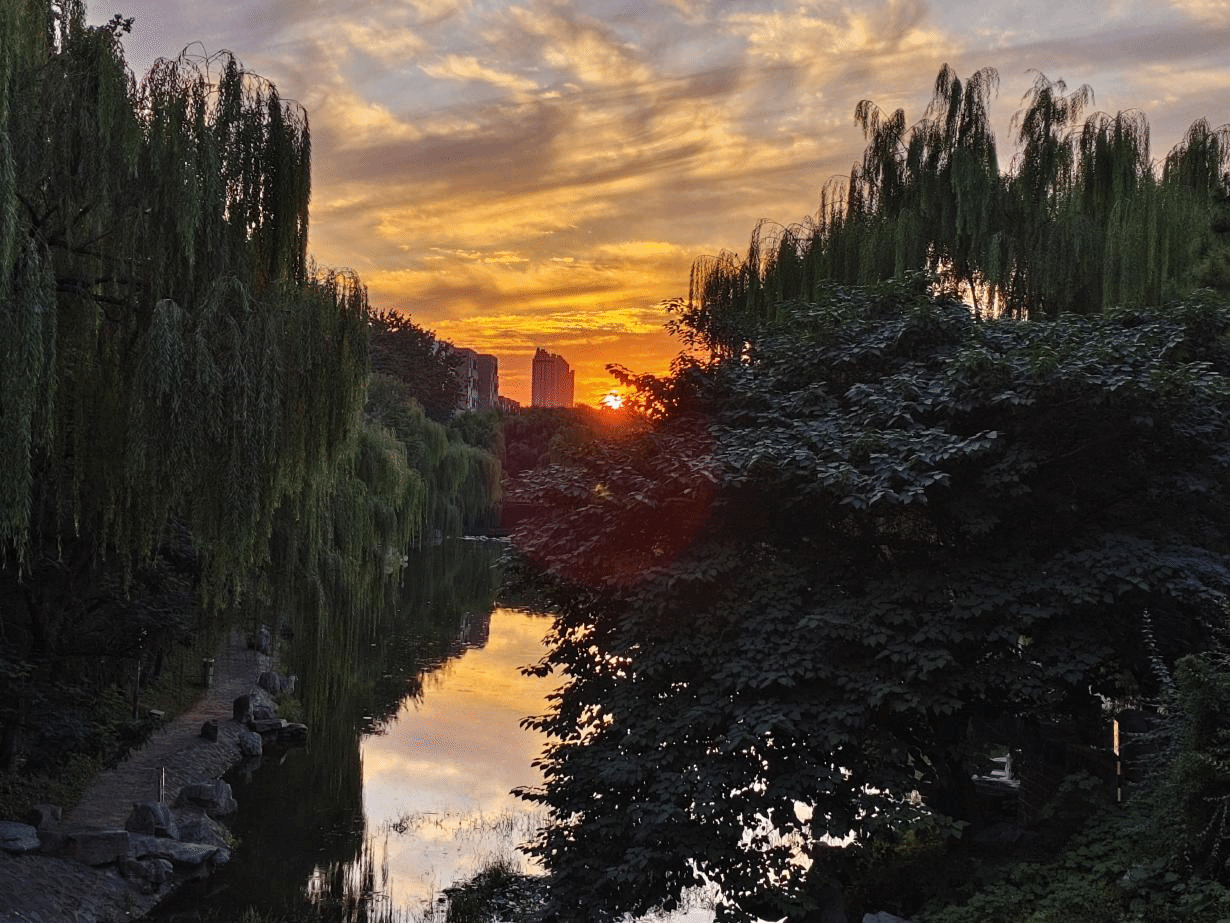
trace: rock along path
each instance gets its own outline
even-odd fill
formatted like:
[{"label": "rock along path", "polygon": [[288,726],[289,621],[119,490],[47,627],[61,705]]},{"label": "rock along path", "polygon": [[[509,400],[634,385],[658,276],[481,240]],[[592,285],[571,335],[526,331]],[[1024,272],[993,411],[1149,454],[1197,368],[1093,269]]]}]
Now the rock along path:
[{"label": "rock along path", "polygon": [[[270,658],[248,648],[241,632],[232,632],[228,642],[216,658],[212,685],[195,704],[155,732],[143,746],[113,768],[100,773],[85,792],[77,805],[65,814],[65,827],[92,827],[123,828],[133,803],[158,801],[160,774],[166,770],[165,802],[171,805],[182,786],[219,777],[242,759],[236,739],[243,726],[231,720],[234,700],[252,690],[261,671],[270,670]],[[202,725],[210,718],[220,719],[218,741],[212,742],[200,736]]]},{"label": "rock along path", "polygon": [[[259,673],[270,668],[270,658],[247,648],[243,634],[235,631],[216,657],[213,683],[197,703],[162,727],[139,749],[115,767],[98,775],[75,807],[65,814],[63,829],[87,827],[122,828],[134,803],[157,801],[160,774],[166,769],[165,799],[170,805],[183,785],[218,778],[241,759],[236,739],[242,726],[231,720],[234,699],[253,690]],[[13,855],[0,851],[0,923],[89,923],[138,919],[166,897],[168,893],[140,894],[113,867],[94,868],[72,860],[38,854]],[[217,743],[200,737],[201,726],[210,718],[220,719]]]}]

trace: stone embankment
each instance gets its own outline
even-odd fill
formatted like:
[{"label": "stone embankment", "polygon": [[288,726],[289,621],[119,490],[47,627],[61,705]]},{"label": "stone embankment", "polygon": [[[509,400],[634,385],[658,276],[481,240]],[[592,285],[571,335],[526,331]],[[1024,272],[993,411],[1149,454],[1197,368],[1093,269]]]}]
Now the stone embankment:
[{"label": "stone embankment", "polygon": [[188,879],[205,875],[231,860],[229,834],[216,819],[237,810],[229,785],[219,777],[245,760],[259,760],[265,740],[302,741],[307,728],[278,719],[270,692],[281,692],[288,682],[270,671],[269,637],[264,631],[253,650],[237,632],[215,660],[212,685],[192,708],[160,728],[144,746],[115,767],[99,774],[75,807],[63,814],[56,806],[41,806],[23,823],[0,823],[0,923],[90,923],[139,919]]}]

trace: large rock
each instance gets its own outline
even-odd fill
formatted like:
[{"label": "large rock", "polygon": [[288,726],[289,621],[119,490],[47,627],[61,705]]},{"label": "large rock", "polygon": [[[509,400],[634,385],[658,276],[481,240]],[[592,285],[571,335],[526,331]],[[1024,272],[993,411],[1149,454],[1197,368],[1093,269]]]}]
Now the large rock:
[{"label": "large rock", "polygon": [[112,830],[101,829],[72,831],[66,836],[65,851],[67,855],[84,864],[94,866],[113,863],[128,857],[130,846],[130,834],[125,830]]},{"label": "large rock", "polygon": [[232,839],[223,824],[203,813],[193,810],[185,810],[177,813],[177,820],[180,833],[180,840],[184,842],[208,845],[219,847],[230,847]]},{"label": "large rock", "polygon": [[[196,867],[212,861],[223,848],[212,845],[182,842],[144,835],[133,835],[131,849],[132,856],[138,859],[162,859],[179,866]],[[225,861],[229,861],[230,855],[226,850]]]},{"label": "large rock", "polygon": [[0,821],[0,848],[7,852],[18,854],[35,852],[40,849],[41,843],[37,829],[31,825],[7,821]]},{"label": "large rock", "polygon": [[261,735],[251,730],[245,729],[240,731],[237,739],[237,743],[241,754],[245,757],[254,757],[261,756],[263,752],[263,741]]},{"label": "large rock", "polygon": [[257,706],[254,705],[251,712],[251,721],[269,721],[277,718],[276,710],[273,707],[261,705]]},{"label": "large rock", "polygon": [[262,735],[267,734],[277,734],[283,730],[287,725],[285,719],[274,718],[263,720],[251,720],[246,723],[250,730]]},{"label": "large rock", "polygon": [[863,923],[910,923],[910,921],[892,914],[885,911],[875,913],[866,913],[863,918]]},{"label": "large rock", "polygon": [[279,674],[273,671],[265,671],[258,676],[257,685],[268,692],[272,695],[278,695],[285,691],[285,682]]},{"label": "large rock", "polygon": [[209,782],[189,785],[182,788],[175,802],[175,807],[199,807],[211,816],[222,816],[235,812],[238,807],[229,784],[222,780],[213,780]]},{"label": "large rock", "polygon": [[220,728],[218,719],[208,719],[203,724],[200,732],[200,736],[208,741],[215,742],[219,739],[219,734]]},{"label": "large rock", "polygon": [[173,877],[173,866],[169,860],[161,858],[148,858],[144,859],[126,858],[120,862],[120,871],[123,876],[136,884],[144,893],[155,893]]},{"label": "large rock", "polygon": [[278,741],[284,743],[306,743],[308,735],[308,729],[306,725],[299,723],[287,723],[285,727],[278,731]]},{"label": "large rock", "polygon": [[125,824],[125,829],[132,833],[137,833],[179,840],[180,835],[176,821],[168,806],[153,801],[145,803],[134,803],[133,808]]},{"label": "large rock", "polygon": [[233,703],[233,720],[237,722],[244,723],[248,721],[251,717],[252,704],[250,695],[243,695],[236,698]]},{"label": "large rock", "polygon": [[58,805],[40,804],[30,809],[26,816],[26,822],[35,828],[42,829],[58,826],[62,821],[62,810]]}]

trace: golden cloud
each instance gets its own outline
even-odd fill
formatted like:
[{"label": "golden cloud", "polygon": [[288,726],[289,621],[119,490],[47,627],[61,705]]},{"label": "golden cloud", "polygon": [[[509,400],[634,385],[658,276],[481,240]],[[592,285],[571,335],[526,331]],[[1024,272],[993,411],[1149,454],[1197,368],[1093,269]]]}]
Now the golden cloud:
[{"label": "golden cloud", "polygon": [[482,82],[523,95],[537,88],[537,83],[534,79],[498,69],[483,63],[475,56],[450,54],[437,61],[419,65],[420,69],[429,76],[438,79],[473,81]]}]

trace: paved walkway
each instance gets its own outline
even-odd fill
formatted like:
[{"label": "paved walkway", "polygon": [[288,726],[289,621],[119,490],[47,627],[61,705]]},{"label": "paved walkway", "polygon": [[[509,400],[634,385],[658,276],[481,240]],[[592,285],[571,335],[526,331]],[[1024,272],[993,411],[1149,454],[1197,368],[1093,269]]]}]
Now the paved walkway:
[{"label": "paved walkway", "polygon": [[[231,721],[234,699],[249,692],[255,685],[260,672],[270,669],[270,658],[248,648],[242,631],[233,631],[222,651],[217,655],[212,685],[195,704],[154,733],[142,747],[116,766],[99,774],[83,795],[79,803],[64,815],[65,826],[122,828],[134,803],[158,801],[160,777],[165,769],[165,801],[171,805],[183,785],[219,777],[240,760],[237,737],[242,726]],[[210,718],[219,718],[219,740],[212,742],[200,736],[203,723]]]},{"label": "paved walkway", "polygon": [[[269,658],[248,649],[242,632],[233,632],[216,659],[213,683],[196,704],[155,733],[140,750],[112,769],[101,773],[65,818],[65,827],[122,828],[134,802],[157,801],[160,774],[166,769],[166,801],[171,804],[182,785],[217,778],[241,759],[236,741],[241,725],[231,720],[234,699],[253,690],[259,673],[270,668]],[[0,923],[99,923],[140,918],[165,897],[167,893],[144,894],[123,878],[114,866],[95,868],[74,861],[41,854],[11,855],[0,850]],[[201,725],[209,718],[219,718],[219,740],[211,743],[200,736]]]}]

